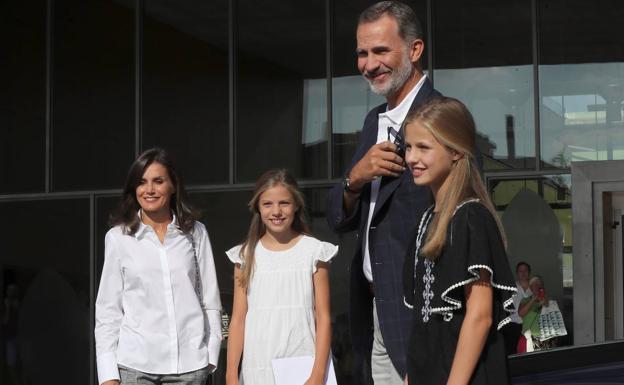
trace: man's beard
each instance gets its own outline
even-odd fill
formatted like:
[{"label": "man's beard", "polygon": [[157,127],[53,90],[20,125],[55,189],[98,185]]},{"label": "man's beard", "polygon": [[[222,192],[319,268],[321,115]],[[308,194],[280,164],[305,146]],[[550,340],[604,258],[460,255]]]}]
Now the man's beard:
[{"label": "man's beard", "polygon": [[413,66],[410,60],[407,52],[405,52],[402,58],[401,65],[390,73],[390,78],[385,82],[381,84],[376,84],[365,76],[364,77],[369,84],[371,91],[381,96],[387,97],[398,92],[408,80],[412,74]]}]

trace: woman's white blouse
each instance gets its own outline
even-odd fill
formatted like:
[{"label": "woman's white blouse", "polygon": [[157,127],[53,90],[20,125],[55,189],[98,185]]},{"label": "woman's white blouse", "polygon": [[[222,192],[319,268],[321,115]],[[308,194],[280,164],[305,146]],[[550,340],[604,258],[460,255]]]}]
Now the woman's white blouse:
[{"label": "woman's white blouse", "polygon": [[185,235],[176,225],[175,216],[161,244],[153,228],[142,223],[135,235],[125,235],[121,226],[114,227],[105,236],[105,259],[96,304],[95,332],[98,376],[100,383],[113,379],[119,379],[118,365],[153,374],[177,374],[198,370],[211,364],[217,366],[221,340],[221,305],[212,250],[207,232],[203,224],[196,222],[193,236],[199,264],[202,301],[201,305],[196,290],[196,272],[193,247],[190,235]]}]

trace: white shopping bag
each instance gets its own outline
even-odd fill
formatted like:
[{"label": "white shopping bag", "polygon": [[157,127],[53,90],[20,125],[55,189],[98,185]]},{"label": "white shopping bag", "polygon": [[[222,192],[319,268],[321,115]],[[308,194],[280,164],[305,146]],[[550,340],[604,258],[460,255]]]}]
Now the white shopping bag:
[{"label": "white shopping bag", "polygon": [[539,340],[542,342],[552,338],[567,335],[567,333],[561,312],[556,301],[550,299],[548,307],[543,306],[538,321],[540,332]]}]

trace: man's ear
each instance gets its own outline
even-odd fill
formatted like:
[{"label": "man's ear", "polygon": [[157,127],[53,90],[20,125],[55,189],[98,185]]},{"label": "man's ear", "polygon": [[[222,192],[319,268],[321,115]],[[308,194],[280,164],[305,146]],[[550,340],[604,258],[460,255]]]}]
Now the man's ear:
[{"label": "man's ear", "polygon": [[410,62],[415,63],[419,62],[424,51],[424,41],[421,39],[416,39],[409,45],[410,51]]}]

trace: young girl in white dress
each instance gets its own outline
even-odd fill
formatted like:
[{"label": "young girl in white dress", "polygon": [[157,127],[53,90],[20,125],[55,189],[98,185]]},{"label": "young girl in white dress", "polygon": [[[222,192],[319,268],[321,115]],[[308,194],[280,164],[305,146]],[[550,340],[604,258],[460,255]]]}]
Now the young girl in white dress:
[{"label": "young girl in white dress", "polygon": [[[270,385],[275,384],[271,359],[288,357],[315,356],[313,368],[305,385],[324,384],[330,348],[331,336],[328,262],[337,254],[338,247],[311,237],[305,219],[304,198],[294,178],[285,170],[270,170],[261,176],[257,182],[253,197],[249,203],[252,218],[247,238],[242,245],[236,246],[226,252],[227,256],[235,265],[235,272],[233,312],[229,332],[226,379],[227,385]],[[243,359],[240,377],[238,370],[242,355]]]}]

